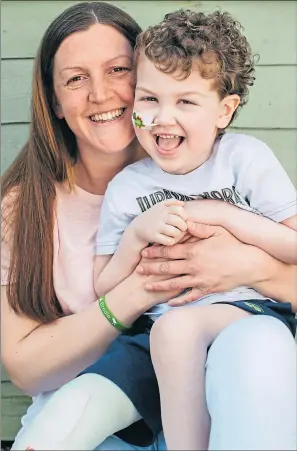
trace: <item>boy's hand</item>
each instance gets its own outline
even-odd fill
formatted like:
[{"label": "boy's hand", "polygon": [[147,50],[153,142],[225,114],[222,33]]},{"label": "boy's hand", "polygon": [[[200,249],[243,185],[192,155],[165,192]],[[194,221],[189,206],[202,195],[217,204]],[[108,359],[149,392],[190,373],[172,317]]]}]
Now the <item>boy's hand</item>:
[{"label": "boy's hand", "polygon": [[232,214],[237,208],[221,200],[205,199],[199,200],[192,200],[185,203],[185,212],[187,216],[187,220],[192,222],[204,224],[209,225],[225,226],[225,223]]},{"label": "boy's hand", "polygon": [[157,204],[134,219],[130,226],[133,230],[137,239],[142,242],[146,246],[150,243],[154,243],[166,245],[171,245],[175,244],[184,236],[187,229],[186,217],[184,205],[184,202],[176,200],[168,200]]}]

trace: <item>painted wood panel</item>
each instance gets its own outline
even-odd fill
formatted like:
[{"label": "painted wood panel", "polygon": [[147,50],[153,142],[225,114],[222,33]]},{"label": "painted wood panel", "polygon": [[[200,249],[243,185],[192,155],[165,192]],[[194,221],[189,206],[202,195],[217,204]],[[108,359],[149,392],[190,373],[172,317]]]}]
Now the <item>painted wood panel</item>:
[{"label": "painted wood panel", "polygon": [[[297,64],[297,58],[296,50],[297,34],[296,20],[297,12],[297,2],[293,1],[210,1],[111,1],[110,3],[117,5],[133,16],[143,28],[162,19],[167,12],[183,8],[194,8],[203,11],[210,11],[219,8],[230,11],[243,25],[247,36],[251,43],[254,52],[261,55],[260,64]],[[41,36],[52,19],[75,1],[7,1],[3,0],[1,9],[2,58],[34,57]]]}]

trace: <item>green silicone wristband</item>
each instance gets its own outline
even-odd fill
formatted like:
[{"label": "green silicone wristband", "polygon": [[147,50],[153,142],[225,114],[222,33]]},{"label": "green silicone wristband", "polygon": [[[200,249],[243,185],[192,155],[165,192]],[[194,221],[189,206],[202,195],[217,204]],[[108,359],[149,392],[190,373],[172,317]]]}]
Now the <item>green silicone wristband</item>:
[{"label": "green silicone wristband", "polygon": [[102,313],[113,327],[114,327],[121,332],[124,332],[130,329],[131,329],[132,326],[127,326],[123,324],[115,317],[114,316],[106,304],[105,296],[103,296],[99,298],[98,303]]}]

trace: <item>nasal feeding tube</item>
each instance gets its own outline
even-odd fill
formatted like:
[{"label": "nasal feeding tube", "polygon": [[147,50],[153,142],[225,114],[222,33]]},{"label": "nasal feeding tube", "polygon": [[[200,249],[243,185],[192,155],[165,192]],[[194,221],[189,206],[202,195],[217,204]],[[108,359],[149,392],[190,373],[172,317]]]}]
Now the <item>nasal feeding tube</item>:
[{"label": "nasal feeding tube", "polygon": [[157,125],[153,121],[153,116],[146,113],[140,113],[134,110],[132,116],[132,121],[135,127],[136,127],[142,130],[152,130],[153,127]]}]

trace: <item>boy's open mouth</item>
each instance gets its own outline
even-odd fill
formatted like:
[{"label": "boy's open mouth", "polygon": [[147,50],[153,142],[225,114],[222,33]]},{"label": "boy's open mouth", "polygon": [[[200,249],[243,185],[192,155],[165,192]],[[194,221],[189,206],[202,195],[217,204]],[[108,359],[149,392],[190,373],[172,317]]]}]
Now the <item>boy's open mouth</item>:
[{"label": "boy's open mouth", "polygon": [[165,151],[169,151],[173,150],[179,146],[184,140],[185,139],[183,136],[175,135],[165,135],[161,134],[163,135],[155,135],[156,142],[157,144],[160,148],[161,149]]}]

